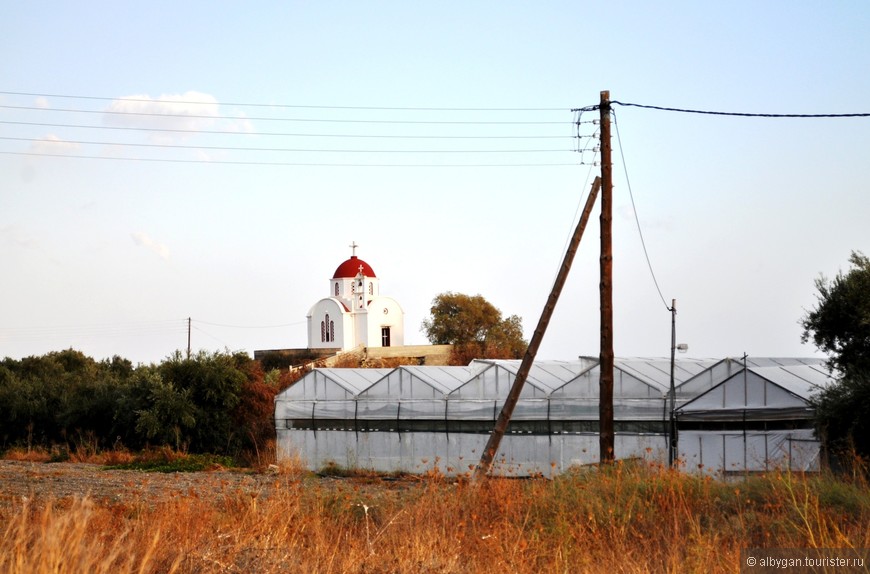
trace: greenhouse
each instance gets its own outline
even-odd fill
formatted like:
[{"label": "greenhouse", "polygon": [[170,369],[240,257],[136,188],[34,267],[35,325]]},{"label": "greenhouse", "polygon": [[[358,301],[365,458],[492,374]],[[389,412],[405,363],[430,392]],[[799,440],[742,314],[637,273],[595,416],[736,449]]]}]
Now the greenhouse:
[{"label": "greenhouse", "polygon": [[679,395],[685,401],[675,410],[679,432],[679,458],[688,468],[710,473],[753,472],[782,468],[798,471],[818,471],[820,467],[820,445],[815,437],[812,423],[813,411],[810,399],[813,392],[833,382],[823,361],[810,359],[746,359],[745,363],[739,359],[726,359],[679,387]]},{"label": "greenhouse", "polygon": [[[280,457],[299,457],[313,471],[332,465],[383,472],[466,474],[476,466],[519,368],[520,361],[476,360],[467,366],[404,366],[391,369],[315,369],[276,397],[275,419]],[[735,359],[717,360],[681,359],[674,362],[680,456],[688,469],[717,470],[758,470],[784,464],[810,469],[818,466],[818,445],[809,426],[808,396],[812,389],[829,381],[821,361],[756,359],[744,364]],[[572,467],[599,462],[599,359],[583,356],[576,361],[538,361],[532,366],[491,472],[508,476],[553,475]],[[635,458],[666,463],[668,458],[670,359],[616,359],[614,369],[614,410],[615,456],[620,459]]]}]

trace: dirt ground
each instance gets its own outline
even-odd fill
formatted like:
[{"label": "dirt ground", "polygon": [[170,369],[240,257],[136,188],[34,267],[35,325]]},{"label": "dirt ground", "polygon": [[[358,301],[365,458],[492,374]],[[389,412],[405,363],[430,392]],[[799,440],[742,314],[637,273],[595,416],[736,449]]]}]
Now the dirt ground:
[{"label": "dirt ground", "polygon": [[152,502],[180,495],[195,495],[201,497],[216,496],[222,493],[243,491],[259,492],[275,482],[275,475],[235,471],[221,471],[182,473],[166,473],[125,470],[105,470],[101,465],[78,463],[44,463],[0,460],[0,504],[8,504],[17,498],[20,502],[25,497],[30,500],[55,500],[73,497],[89,497],[95,500],[109,503],[142,499],[146,499]]}]

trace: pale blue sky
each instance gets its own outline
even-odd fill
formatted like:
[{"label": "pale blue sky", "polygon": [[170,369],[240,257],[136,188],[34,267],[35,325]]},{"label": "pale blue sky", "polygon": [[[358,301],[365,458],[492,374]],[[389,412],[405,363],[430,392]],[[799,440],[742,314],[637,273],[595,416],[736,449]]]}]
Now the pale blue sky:
[{"label": "pale blue sky", "polygon": [[[419,327],[434,296],[446,290],[482,294],[506,314],[519,314],[531,337],[593,171],[573,149],[571,109],[597,103],[602,89],[621,102],[722,111],[804,114],[870,112],[870,3],[848,2],[611,3],[572,2],[312,3],[293,2],[3,3],[0,8],[0,173],[0,356],[18,357],[73,347],[100,359],[117,353],[136,362],[158,361],[187,343],[185,318],[194,318],[193,348],[244,350],[304,346],[306,311],[327,292],[329,277],[355,242],[381,279],[381,293],[395,297],[406,311],[406,342],[425,343]],[[616,117],[630,182],[650,256],[665,299],[678,299],[678,340],[690,344],[689,356],[757,355],[812,356],[814,348],[800,343],[799,317],[814,303],[814,278],[846,268],[851,249],[869,252],[870,119],[751,119],[680,114],[616,106]],[[632,214],[620,148],[614,132],[615,218],[615,352],[622,356],[667,356],[671,319],[651,280]],[[598,353],[598,225],[589,227],[539,357],[559,360]],[[133,96],[206,104],[176,104],[172,120],[105,114],[112,110],[144,110],[144,102],[121,104],[116,99]],[[503,167],[395,167],[395,165],[492,164]],[[454,108],[536,108],[528,111],[459,111]],[[178,133],[110,128],[182,128]],[[338,109],[344,108],[448,108],[452,110]],[[86,96],[105,99],[46,97],[20,93]],[[500,124],[379,122],[495,122]],[[103,158],[47,157],[45,153]],[[547,139],[494,138],[545,135]]]}]

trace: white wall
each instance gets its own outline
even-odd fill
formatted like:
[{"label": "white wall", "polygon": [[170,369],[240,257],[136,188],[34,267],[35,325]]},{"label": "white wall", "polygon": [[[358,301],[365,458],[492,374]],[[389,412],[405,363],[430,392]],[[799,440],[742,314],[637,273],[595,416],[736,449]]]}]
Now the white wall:
[{"label": "white wall", "polygon": [[382,347],[381,331],[382,327],[391,327],[391,339],[390,346],[404,346],[404,313],[398,302],[389,297],[374,297],[368,307],[366,334],[367,339],[365,345],[369,347]]},{"label": "white wall", "polygon": [[[347,328],[342,305],[334,298],[329,298],[318,301],[310,310],[307,318],[308,322],[308,348],[333,348],[340,349],[346,340]],[[330,321],[334,321],[335,331],[335,336],[334,341],[322,341],[321,336],[321,323],[324,319],[326,314],[329,314]]]}]

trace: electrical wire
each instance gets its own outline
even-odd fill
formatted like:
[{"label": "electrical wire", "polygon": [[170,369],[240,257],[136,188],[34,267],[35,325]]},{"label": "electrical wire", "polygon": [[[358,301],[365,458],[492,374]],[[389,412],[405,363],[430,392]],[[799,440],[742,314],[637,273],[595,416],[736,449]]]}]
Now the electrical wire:
[{"label": "electrical wire", "polygon": [[408,125],[556,125],[566,123],[562,121],[470,121],[466,120],[458,121],[432,120],[373,120],[322,118],[296,118],[210,115],[177,113],[139,112],[131,112],[111,110],[95,110],[52,108],[46,108],[35,106],[20,106],[4,104],[0,104],[0,109],[33,110],[44,112],[52,112],[73,113],[141,117],[178,118],[193,119],[259,121],[294,122],[356,124],[385,124]]},{"label": "electrical wire", "polygon": [[469,108],[443,107],[395,107],[373,106],[341,106],[273,104],[262,103],[214,102],[174,100],[163,100],[147,98],[93,96],[5,91],[0,91],[0,95],[8,95],[34,97],[45,97],[105,101],[114,101],[206,105],[219,105],[243,107],[256,107],[290,109],[360,110],[383,111],[440,111],[453,112],[462,111],[487,112],[566,111],[565,108]]},{"label": "electrical wire", "polygon": [[289,327],[307,323],[307,320],[298,321],[290,323],[274,325],[259,325],[255,326],[249,325],[234,325],[224,324],[192,319],[192,323],[195,323],[212,326],[228,328],[245,329],[265,329]]},{"label": "electrical wire", "polygon": [[[566,236],[562,250],[562,254],[567,253],[569,245],[573,236],[589,194],[591,192],[589,182],[591,178],[593,168],[598,165],[598,161],[594,161],[585,165],[589,165],[585,179],[581,187],[579,196],[570,227]],[[558,276],[561,265],[564,255],[561,255],[557,262],[555,271],[552,278],[551,283],[554,284]]]},{"label": "electrical wire", "polygon": [[582,162],[561,163],[557,162],[547,163],[507,163],[493,164],[471,163],[433,163],[429,164],[397,163],[383,163],[379,164],[369,163],[280,162],[191,159],[115,157],[73,154],[25,152],[16,152],[0,150],[0,154],[36,157],[48,157],[118,161],[146,162],[188,164],[236,165],[253,166],[317,167],[342,167],[409,168],[477,168],[554,167],[586,165]]},{"label": "electrical wire", "polygon": [[236,329],[267,329],[291,327],[306,323],[306,320],[283,324],[269,325],[232,325],[192,319],[172,319],[166,320],[119,323],[17,327],[9,327],[0,329],[0,340],[28,340],[64,337],[74,335],[86,337],[101,336],[141,335],[184,332],[190,327],[198,330],[197,325],[203,325]]},{"label": "electrical wire", "polygon": [[[143,111],[116,109],[95,110],[73,105],[65,109],[0,103],[0,110],[31,110],[45,118],[30,122],[27,118],[3,119],[0,123],[11,126],[48,127],[53,131],[65,129],[116,130],[144,133],[234,135],[305,138],[356,139],[360,141],[382,139],[398,142],[419,141],[482,141],[563,140],[571,134],[522,133],[532,126],[568,125],[566,121],[526,121],[520,116],[493,121],[482,118],[462,117],[453,120],[429,116],[414,118],[366,116],[344,119],[334,117],[289,117],[271,116],[251,117],[243,114],[226,116],[211,112],[211,108],[202,108],[206,113],[173,112],[172,105],[185,103],[214,106],[216,102],[182,100],[168,101],[143,97],[111,98],[27,92],[0,91],[4,95],[68,98],[117,102],[138,101],[166,107],[168,113],[160,113],[160,108],[141,106]],[[578,163],[554,161],[513,163],[505,157],[499,162],[476,162],[469,157],[467,162],[433,161],[384,162],[372,163],[349,161],[270,161],[264,156],[247,161],[232,158],[212,159],[205,157],[122,157],[83,152],[82,146],[105,146],[125,148],[235,152],[316,154],[377,154],[405,155],[416,154],[506,154],[552,154],[570,150],[573,145],[560,146],[505,146],[511,149],[495,149],[500,146],[465,146],[455,149],[453,144],[430,149],[402,144],[381,149],[342,145],[334,149],[308,141],[300,145],[273,146],[213,145],[154,141],[150,142],[123,141],[122,137],[89,138],[59,137],[16,137],[5,134],[0,140],[43,144],[37,149],[6,149],[0,153],[11,155],[176,163],[199,163],[270,166],[383,167],[529,167],[570,166]],[[265,122],[301,122],[366,126],[370,125],[429,126],[444,128],[433,133],[420,133],[412,128],[404,133],[371,133],[361,126],[358,133],[327,133],[333,129],[296,131],[270,130],[256,132],[221,126],[226,129],[199,129],[196,125],[166,124],[173,119],[180,121],[220,122],[225,121]],[[426,113],[433,111],[452,112],[532,112],[564,110],[557,108],[460,108],[357,106],[287,106],[271,106],[292,109],[418,111]],[[85,121],[51,121],[44,112],[95,114],[109,119],[104,127]],[[494,128],[515,126],[514,133],[472,130],[475,126]],[[81,149],[51,148],[52,142]],[[112,121],[113,116],[130,117],[129,121]],[[270,104],[251,104],[265,109]]]},{"label": "electrical wire", "polygon": [[[870,117],[870,112],[850,113],[797,114],[795,113],[758,113],[728,112],[690,109],[660,106],[622,102],[613,100],[608,103],[611,105],[617,105],[662,111],[697,114],[722,116],[764,118],[791,118],[808,119],[831,118],[847,118]],[[591,111],[599,108],[599,105],[594,105],[572,110],[573,111]]]},{"label": "electrical wire", "polygon": [[149,321],[145,322],[77,325],[7,328],[0,329],[0,337],[4,340],[38,340],[52,338],[67,337],[73,335],[85,337],[114,337],[126,335],[143,335],[181,332],[186,330],[186,320],[166,320],[164,321]]},{"label": "electrical wire", "polygon": [[610,109],[614,120],[614,125],[617,136],[622,162],[633,211],[642,247],[651,276],[657,292],[666,308],[670,311],[671,307],[667,303],[662,293],[654,270],[651,261],[646,244],[638,215],[625,160],[624,151],[616,118],[615,110]]},{"label": "electrical wire", "polygon": [[247,136],[313,137],[334,138],[373,138],[396,139],[494,139],[562,139],[571,138],[574,136],[554,135],[404,135],[368,134],[335,134],[313,133],[263,132],[244,131],[193,129],[180,129],[149,127],[114,126],[70,124],[0,120],[0,124],[33,126],[42,127],[88,129],[112,130],[196,134]]},{"label": "electrical wire", "polygon": [[220,343],[224,345],[227,350],[229,350],[231,346],[225,341],[206,331],[195,325],[192,325],[191,328],[196,331],[203,334]]},{"label": "electrical wire", "polygon": [[[115,146],[153,148],[237,151],[277,152],[306,153],[382,153],[386,154],[399,153],[534,153],[568,152],[573,150],[563,149],[508,149],[494,150],[490,149],[474,150],[422,150],[418,149],[400,150],[337,149],[280,148],[242,147],[198,145],[162,144],[150,143],[134,143],[78,140],[62,140],[64,144]],[[32,138],[0,136],[0,140],[36,142],[50,144],[54,142],[42,138]]]}]

